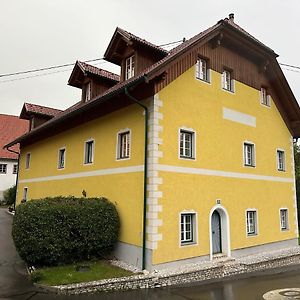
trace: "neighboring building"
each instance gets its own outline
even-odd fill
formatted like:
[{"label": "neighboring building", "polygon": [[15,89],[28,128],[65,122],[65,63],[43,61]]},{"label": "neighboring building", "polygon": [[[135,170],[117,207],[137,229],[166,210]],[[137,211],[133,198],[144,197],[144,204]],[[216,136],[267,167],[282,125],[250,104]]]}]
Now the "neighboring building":
[{"label": "neighboring building", "polygon": [[19,117],[11,115],[0,114],[0,202],[3,201],[3,192],[16,184],[16,178],[18,170],[18,158],[19,146],[15,145],[10,148],[13,152],[8,151],[3,149],[4,145],[22,135],[28,131],[29,125],[27,121],[19,119]]},{"label": "neighboring building", "polygon": [[[116,204],[121,220],[120,240],[115,251],[117,257],[137,266],[157,269],[214,257],[218,254],[235,257],[257,252],[298,245],[298,234],[293,153],[293,138],[300,137],[300,109],[276,59],[278,55],[234,23],[232,14],[229,19],[220,20],[217,24],[191,38],[169,52],[119,28],[115,32],[104,56],[105,59],[122,67],[120,76],[77,61],[68,84],[82,89],[82,100],[62,113],[9,144],[21,143],[21,163],[17,202],[48,196],[67,195],[81,196],[84,189],[88,196],[105,196]],[[148,108],[148,130],[147,173],[144,169],[145,111],[141,104]],[[144,170],[147,180],[144,185]]]}]

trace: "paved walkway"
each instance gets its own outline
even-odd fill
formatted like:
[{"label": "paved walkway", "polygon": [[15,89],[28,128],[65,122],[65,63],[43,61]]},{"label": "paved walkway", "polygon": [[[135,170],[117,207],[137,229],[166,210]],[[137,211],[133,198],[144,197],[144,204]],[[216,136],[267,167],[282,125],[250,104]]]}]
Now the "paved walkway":
[{"label": "paved walkway", "polygon": [[0,299],[14,299],[12,298],[20,299],[20,297],[23,299],[27,299],[35,295],[38,291],[33,285],[30,280],[26,270],[26,266],[17,253],[15,249],[13,241],[11,237],[12,216],[7,213],[6,210],[1,208],[0,211]]}]

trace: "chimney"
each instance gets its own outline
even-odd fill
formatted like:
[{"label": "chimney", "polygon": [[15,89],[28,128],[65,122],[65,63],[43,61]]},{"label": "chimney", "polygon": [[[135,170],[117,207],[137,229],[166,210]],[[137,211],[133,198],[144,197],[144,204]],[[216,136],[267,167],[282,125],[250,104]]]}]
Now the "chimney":
[{"label": "chimney", "polygon": [[230,13],[229,16],[229,21],[230,23],[234,23],[234,13]]}]

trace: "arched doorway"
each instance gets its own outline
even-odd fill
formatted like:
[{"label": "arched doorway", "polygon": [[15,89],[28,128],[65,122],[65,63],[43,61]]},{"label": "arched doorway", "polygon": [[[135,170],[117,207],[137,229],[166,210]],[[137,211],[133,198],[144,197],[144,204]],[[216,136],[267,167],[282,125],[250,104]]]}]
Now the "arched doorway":
[{"label": "arched doorway", "polygon": [[230,233],[229,216],[225,208],[218,204],[211,209],[209,217],[209,225],[210,247],[210,259],[213,259],[213,255],[221,253],[229,257],[231,256],[230,241]]},{"label": "arched doorway", "polygon": [[221,222],[221,218],[219,212],[216,210],[215,210],[212,215],[211,222],[211,227],[212,245],[212,253],[215,254],[222,253],[222,237]]}]

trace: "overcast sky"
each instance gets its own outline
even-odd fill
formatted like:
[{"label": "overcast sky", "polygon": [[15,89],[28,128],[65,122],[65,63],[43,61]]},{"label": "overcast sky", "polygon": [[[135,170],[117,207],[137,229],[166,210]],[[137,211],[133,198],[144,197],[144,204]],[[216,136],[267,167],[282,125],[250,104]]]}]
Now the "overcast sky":
[{"label": "overcast sky", "polygon": [[[226,17],[233,11],[237,23],[280,55],[277,61],[284,63],[300,66],[300,42],[299,38],[300,22],[300,0],[226,0],[203,1],[196,0],[82,0],[0,0],[0,74],[4,74],[75,62],[77,60],[88,60],[102,57],[117,26],[127,30],[158,45],[179,40],[184,37],[189,38]],[[28,102],[63,109],[69,107],[80,99],[80,90],[67,85],[72,66],[55,70],[9,77],[0,77],[0,88],[1,106],[0,113],[19,115],[24,102]],[[296,97],[300,101],[300,73],[283,70]],[[96,66],[118,72],[117,68],[107,63],[99,62]],[[37,77],[19,80],[31,75],[40,75]]]}]

